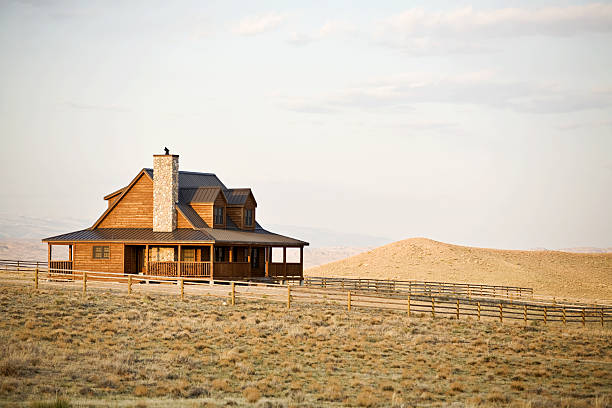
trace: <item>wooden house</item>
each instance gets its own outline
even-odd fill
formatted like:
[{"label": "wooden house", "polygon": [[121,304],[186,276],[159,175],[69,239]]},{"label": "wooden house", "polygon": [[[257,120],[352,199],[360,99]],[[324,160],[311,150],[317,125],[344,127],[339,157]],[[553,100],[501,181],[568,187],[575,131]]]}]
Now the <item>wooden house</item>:
[{"label": "wooden house", "polygon": [[[263,229],[256,219],[257,202],[250,188],[227,188],[215,174],[182,171],[178,169],[178,155],[153,155],[153,169],[143,168],[128,185],[105,196],[108,207],[95,223],[89,228],[44,239],[48,244],[48,259],[50,267],[59,269],[167,276],[199,277],[222,280],[242,280],[265,278],[300,281],[303,277],[303,248],[307,242],[273,233]],[[68,245],[68,260],[53,260],[53,248],[58,245]],[[287,262],[287,248],[299,248],[299,262]],[[272,262],[272,248],[282,251],[282,262]]]}]

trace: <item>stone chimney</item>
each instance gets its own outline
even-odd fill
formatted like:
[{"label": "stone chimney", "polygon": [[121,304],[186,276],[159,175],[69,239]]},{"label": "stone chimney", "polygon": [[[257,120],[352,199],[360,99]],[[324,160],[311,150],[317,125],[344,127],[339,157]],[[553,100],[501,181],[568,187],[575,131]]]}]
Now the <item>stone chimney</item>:
[{"label": "stone chimney", "polygon": [[178,200],[178,159],[179,155],[170,155],[167,148],[165,155],[153,155],[153,177],[154,181],[153,196],[153,232],[171,232],[177,228],[177,219],[176,204]]}]

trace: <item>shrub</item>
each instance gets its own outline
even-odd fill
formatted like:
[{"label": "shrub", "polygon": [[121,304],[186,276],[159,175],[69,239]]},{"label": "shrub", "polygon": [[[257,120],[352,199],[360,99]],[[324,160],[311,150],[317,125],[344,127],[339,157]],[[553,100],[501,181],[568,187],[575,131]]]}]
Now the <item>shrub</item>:
[{"label": "shrub", "polygon": [[457,392],[463,392],[464,390],[464,388],[462,384],[457,382],[455,382],[451,384],[450,387],[451,390]]},{"label": "shrub", "polygon": [[244,398],[250,403],[254,403],[258,401],[261,397],[261,395],[258,389],[254,387],[248,387],[244,389],[243,394]]},{"label": "shrub", "polygon": [[214,390],[218,391],[229,392],[231,389],[227,380],[223,379],[214,379],[211,384],[211,386]]},{"label": "shrub", "polygon": [[146,386],[142,385],[137,385],[139,386],[134,387],[133,391],[133,395],[138,397],[142,397],[147,396],[148,392],[148,390]]},{"label": "shrub", "polygon": [[357,396],[355,401],[358,406],[363,407],[373,407],[377,404],[377,400],[373,394],[372,390],[366,389],[360,392]]},{"label": "shrub", "polygon": [[72,406],[68,401],[60,398],[59,398],[52,402],[32,402],[30,405],[31,408],[71,408]]}]

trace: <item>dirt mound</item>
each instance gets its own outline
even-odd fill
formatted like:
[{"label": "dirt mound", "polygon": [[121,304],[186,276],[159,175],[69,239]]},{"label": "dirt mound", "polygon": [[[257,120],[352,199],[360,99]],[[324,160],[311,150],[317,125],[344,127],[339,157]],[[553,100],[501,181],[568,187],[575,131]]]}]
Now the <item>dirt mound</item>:
[{"label": "dirt mound", "polygon": [[612,299],[612,253],[593,254],[561,252],[559,251],[527,251],[478,248],[453,245],[422,238],[413,238],[386,245],[342,260],[311,268],[305,271],[305,275],[321,276],[352,277],[407,280],[407,279],[464,282],[532,287],[537,294],[544,295],[592,299]]}]

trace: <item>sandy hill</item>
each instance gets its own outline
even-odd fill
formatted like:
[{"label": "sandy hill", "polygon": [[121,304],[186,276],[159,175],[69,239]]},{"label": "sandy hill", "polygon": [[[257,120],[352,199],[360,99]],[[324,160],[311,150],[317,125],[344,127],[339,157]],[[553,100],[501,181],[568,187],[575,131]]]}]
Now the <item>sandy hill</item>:
[{"label": "sandy hill", "polygon": [[316,276],[358,277],[364,278],[433,280],[437,281],[466,282],[533,287],[537,294],[564,297],[612,300],[612,253],[589,254],[554,251],[526,251],[477,248],[452,245],[423,238],[415,238],[396,242],[342,260],[311,268],[305,271],[305,275]]}]

